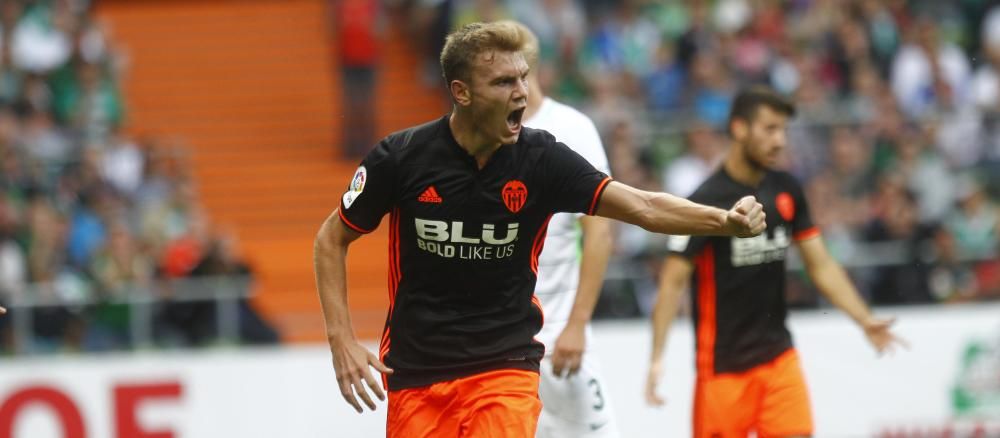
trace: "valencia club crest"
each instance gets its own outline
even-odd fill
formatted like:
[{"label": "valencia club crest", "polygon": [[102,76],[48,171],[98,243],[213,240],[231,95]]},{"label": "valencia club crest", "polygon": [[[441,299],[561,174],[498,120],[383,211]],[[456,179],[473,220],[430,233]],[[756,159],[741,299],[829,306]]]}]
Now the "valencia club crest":
[{"label": "valencia club crest", "polygon": [[526,201],[528,194],[526,186],[520,180],[511,180],[506,183],[502,189],[502,198],[507,209],[513,213],[519,212],[523,207]]}]

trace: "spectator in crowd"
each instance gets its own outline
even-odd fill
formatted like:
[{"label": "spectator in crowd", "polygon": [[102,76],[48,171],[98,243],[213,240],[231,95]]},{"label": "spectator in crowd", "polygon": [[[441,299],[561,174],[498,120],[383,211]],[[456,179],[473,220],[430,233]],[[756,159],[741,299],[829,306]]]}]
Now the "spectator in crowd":
[{"label": "spectator in crowd", "polygon": [[867,153],[863,138],[851,126],[840,126],[834,128],[830,136],[830,140],[828,161],[832,175],[837,183],[840,194],[855,199],[862,197],[872,190],[874,179],[871,170],[871,156]]},{"label": "spectator in crowd", "polygon": [[343,156],[351,159],[361,157],[373,146],[375,139],[375,120],[376,112],[375,103],[376,77],[378,68],[383,25],[382,25],[380,0],[333,0],[334,24],[341,77],[342,102],[343,116],[340,126],[343,134],[341,148]]},{"label": "spectator in crowd", "polygon": [[666,113],[678,112],[682,108],[681,101],[684,81],[686,80],[686,71],[677,56],[677,49],[675,44],[665,43],[660,45],[655,55],[650,73],[646,77],[644,83],[649,106],[653,110]]},{"label": "spectator in crowd", "polygon": [[69,59],[72,49],[69,35],[74,25],[75,18],[65,1],[51,2],[34,0],[22,2],[12,1],[4,3],[22,3],[24,7],[11,35],[12,41],[11,47],[13,60],[19,68],[32,73],[47,73],[59,67]]},{"label": "spectator in crowd", "polygon": [[972,176],[966,176],[960,180],[957,186],[958,207],[945,220],[945,226],[954,236],[960,253],[969,257],[980,259],[988,258],[995,255],[1000,227],[1000,212],[994,202],[990,200],[982,186]]},{"label": "spectator in crowd", "polygon": [[239,256],[236,237],[231,233],[222,233],[213,239],[202,259],[192,272],[193,278],[226,278],[225,283],[232,288],[232,293],[238,297],[234,299],[237,307],[238,337],[240,342],[247,344],[273,344],[279,341],[278,333],[269,323],[259,316],[249,299],[250,290],[253,286],[253,272],[249,264]]},{"label": "spectator in crowd", "polygon": [[131,309],[128,301],[131,295],[151,293],[155,265],[134,240],[133,234],[124,222],[113,222],[109,227],[107,241],[92,259],[89,270],[95,282],[97,302],[92,308],[89,323],[89,348],[93,350],[118,349],[132,345],[131,325]]},{"label": "spectator in crowd", "polygon": [[685,97],[685,106],[692,109],[697,118],[705,121],[715,128],[721,128],[726,120],[734,91],[732,79],[721,59],[714,52],[703,51],[695,54],[690,67],[690,82],[687,88],[688,93]]},{"label": "spectator in crowd", "polygon": [[53,104],[55,113],[60,122],[67,126],[86,143],[103,143],[109,141],[112,133],[121,125],[123,117],[123,106],[120,95],[107,67],[101,64],[84,61],[82,58],[78,58],[71,69],[61,74],[59,86],[54,89]]},{"label": "spectator in crowd", "polygon": [[168,240],[161,252],[161,258],[158,262],[158,271],[160,275],[170,280],[164,289],[164,300],[159,304],[154,331],[159,343],[168,346],[202,346],[214,341],[218,334],[216,330],[217,319],[214,300],[208,297],[197,281],[188,281],[205,255],[210,243],[209,224],[203,211],[184,204],[183,218],[177,217],[180,234]]},{"label": "spectator in crowd", "polygon": [[920,258],[920,245],[926,235],[919,221],[919,211],[914,194],[905,188],[901,176],[894,176],[883,181],[878,195],[881,206],[879,215],[869,224],[865,233],[865,239],[869,242],[892,244],[886,253],[889,259],[882,261],[883,265],[878,267],[873,281],[870,287],[870,299],[873,304],[886,305],[934,302],[928,286],[927,275],[927,267]]},{"label": "spectator in crowd", "polygon": [[[143,237],[155,250],[160,251],[165,249],[172,243],[185,236],[194,224],[201,220],[200,215],[201,211],[193,183],[185,180],[174,181],[165,198],[158,202],[147,205],[141,212],[141,228]],[[168,275],[175,277],[186,274],[191,267],[178,270],[167,270]]]},{"label": "spectator in crowd", "polygon": [[46,110],[27,109],[24,118],[24,122],[19,143],[26,158],[45,170],[48,179],[55,175],[68,164],[77,153],[77,149],[63,133],[53,119],[52,115]]},{"label": "spectator in crowd", "polygon": [[102,179],[108,183],[114,190],[130,199],[136,196],[143,182],[143,172],[145,161],[144,154],[137,145],[128,138],[120,135],[113,136],[109,143],[100,153],[100,172]]},{"label": "spectator in crowd", "polygon": [[32,285],[26,292],[26,300],[35,305],[32,317],[34,334],[45,349],[80,349],[83,338],[82,319],[78,305],[82,299],[86,299],[89,292],[77,273],[66,260],[66,222],[43,195],[35,193],[28,198],[28,226],[25,234],[20,238],[27,249],[28,281]]},{"label": "spectator in crowd", "polygon": [[968,263],[963,262],[954,236],[947,228],[937,227],[933,232],[933,245],[932,260],[933,264],[928,276],[928,285],[933,296],[937,300],[943,302],[960,302],[975,299],[979,289],[975,272]]},{"label": "spectator in crowd", "polygon": [[[5,26],[0,15],[0,101],[7,102],[13,102],[19,99],[24,85],[25,75],[13,63],[9,36],[4,34]],[[9,9],[6,5],[16,3],[14,2],[5,2],[3,6],[4,10]],[[0,9],[0,13],[5,12]]]},{"label": "spectator in crowd", "polygon": [[896,149],[889,170],[900,173],[906,180],[907,188],[915,194],[919,209],[919,218],[925,222],[936,222],[941,220],[946,213],[950,211],[954,203],[954,182],[949,167],[936,149],[927,140],[932,137],[926,130],[915,127],[905,131],[901,142],[895,144]]},{"label": "spectator in crowd", "polygon": [[186,177],[178,173],[177,162],[181,160],[179,148],[169,146],[157,140],[146,138],[141,141],[142,155],[146,158],[143,164],[141,181],[133,198],[138,210],[138,214],[144,218],[149,215],[149,211],[166,204],[173,192],[175,186],[185,184]]},{"label": "spectator in crowd", "polygon": [[84,267],[89,266],[92,257],[104,244],[107,235],[107,231],[101,209],[108,208],[106,204],[110,202],[110,194],[98,189],[82,193],[80,201],[71,215],[66,250],[69,262],[76,267]]},{"label": "spectator in crowd", "polygon": [[936,109],[967,105],[970,92],[967,88],[971,78],[971,69],[968,58],[958,46],[943,40],[938,27],[932,17],[918,17],[905,43],[895,57],[892,67],[891,80],[892,86],[901,107],[912,116],[923,116]]}]

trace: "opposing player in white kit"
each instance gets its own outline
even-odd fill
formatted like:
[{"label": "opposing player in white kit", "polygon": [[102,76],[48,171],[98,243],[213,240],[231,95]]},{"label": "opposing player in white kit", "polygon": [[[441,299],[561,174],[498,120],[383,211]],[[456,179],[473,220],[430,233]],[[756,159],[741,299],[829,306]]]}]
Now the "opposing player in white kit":
[{"label": "opposing player in white kit", "polygon": [[[538,265],[539,269],[535,294],[541,302],[544,314],[544,326],[536,338],[546,346],[546,353],[541,365],[539,392],[543,405],[536,437],[541,438],[582,437],[591,438],[615,438],[619,436],[598,364],[593,356],[586,353],[590,330],[589,321],[597,301],[612,248],[610,222],[602,217],[560,213],[551,218]],[[607,157],[595,125],[588,117],[575,109],[544,96],[537,77],[538,53],[538,40],[525,26],[517,24],[532,43],[528,60],[531,69],[527,77],[529,90],[527,108],[524,115],[524,126],[548,131],[587,160],[597,169],[610,175]]]}]

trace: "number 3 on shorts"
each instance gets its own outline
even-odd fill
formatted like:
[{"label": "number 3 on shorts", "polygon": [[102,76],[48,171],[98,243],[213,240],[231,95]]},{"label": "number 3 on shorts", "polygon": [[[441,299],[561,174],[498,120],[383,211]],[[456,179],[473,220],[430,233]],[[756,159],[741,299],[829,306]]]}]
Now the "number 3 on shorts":
[{"label": "number 3 on shorts", "polygon": [[588,387],[593,388],[596,399],[596,403],[591,406],[596,411],[601,411],[604,407],[605,403],[598,380],[595,378],[591,378],[588,382]]}]

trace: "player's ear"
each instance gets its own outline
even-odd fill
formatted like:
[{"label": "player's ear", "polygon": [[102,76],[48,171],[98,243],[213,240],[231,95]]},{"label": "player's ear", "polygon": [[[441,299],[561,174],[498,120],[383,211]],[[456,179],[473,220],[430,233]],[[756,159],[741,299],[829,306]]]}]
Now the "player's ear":
[{"label": "player's ear", "polygon": [[471,91],[469,85],[458,79],[450,81],[449,85],[453,100],[459,105],[464,106],[471,104]]},{"label": "player's ear", "polygon": [[733,139],[740,140],[746,138],[749,130],[749,126],[748,121],[742,118],[733,118],[730,122],[730,132],[733,138]]}]

